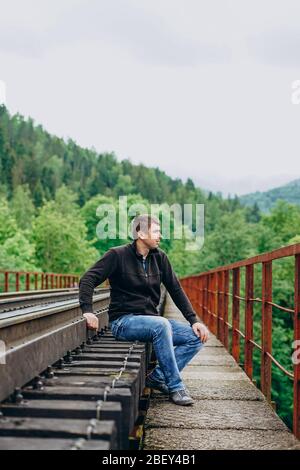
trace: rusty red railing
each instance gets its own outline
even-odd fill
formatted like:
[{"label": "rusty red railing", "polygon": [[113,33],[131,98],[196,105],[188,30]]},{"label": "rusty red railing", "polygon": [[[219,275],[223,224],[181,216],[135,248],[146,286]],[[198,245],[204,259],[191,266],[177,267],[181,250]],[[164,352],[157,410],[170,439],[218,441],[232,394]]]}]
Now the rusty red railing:
[{"label": "rusty red railing", "polygon": [[0,270],[0,292],[19,291],[28,290],[69,288],[78,286],[80,276],[71,274],[59,274],[55,273],[33,272]]},{"label": "rusty red railing", "polygon": [[[300,243],[298,243],[231,264],[202,273],[186,277],[181,279],[182,285],[190,299],[195,311],[208,327],[231,353],[235,360],[239,363],[240,357],[240,339],[244,339],[244,370],[251,380],[253,375],[253,348],[258,348],[261,353],[260,367],[261,389],[269,402],[271,402],[272,363],[293,380],[293,431],[297,438],[300,438],[300,361],[293,361],[293,372],[289,371],[279,363],[272,354],[272,321],[273,307],[293,315],[294,339],[299,348],[300,334]],[[272,301],[272,287],[273,261],[288,257],[294,257],[294,308],[283,307]],[[255,302],[261,303],[261,344],[254,340],[253,323],[253,307]],[[261,297],[254,297],[254,266],[259,264],[262,268]],[[241,300],[245,303],[244,318],[244,334],[240,328]],[[245,297],[240,296],[241,282],[241,272],[243,268],[245,279]],[[229,302],[229,296],[232,300],[231,305],[232,309],[231,313],[232,325],[228,322]],[[229,328],[231,332],[231,352],[229,344]],[[231,277],[232,291],[229,293]]]}]

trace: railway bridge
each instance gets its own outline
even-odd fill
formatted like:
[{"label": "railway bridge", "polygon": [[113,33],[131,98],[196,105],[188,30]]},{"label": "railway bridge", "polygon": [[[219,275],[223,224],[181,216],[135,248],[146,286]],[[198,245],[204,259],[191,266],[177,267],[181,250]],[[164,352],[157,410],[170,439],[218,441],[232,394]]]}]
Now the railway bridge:
[{"label": "railway bridge", "polygon": [[[151,343],[116,341],[111,332],[108,315],[110,293],[108,285],[94,289],[94,310],[99,318],[99,332],[87,331],[78,303],[78,277],[70,275],[0,272],[0,426],[0,449],[53,449],[84,450],[135,449],[140,450],[181,449],[300,449],[300,364],[296,350],[300,343],[300,244],[295,244],[229,265],[181,279],[182,285],[190,299],[197,314],[210,330],[210,339],[182,372],[183,380],[196,402],[188,408],[176,405],[160,393],[145,387],[145,374],[157,364]],[[274,298],[273,271],[278,267],[276,263],[282,259],[289,260],[293,276],[286,281],[292,283],[293,305],[283,305]],[[272,386],[274,370],[279,371],[290,383],[284,395],[291,403],[291,425],[282,421]],[[283,343],[291,338],[289,367],[278,359],[278,344],[273,349],[272,332],[278,314],[286,315]],[[162,285],[159,313],[167,318],[186,321]]]}]

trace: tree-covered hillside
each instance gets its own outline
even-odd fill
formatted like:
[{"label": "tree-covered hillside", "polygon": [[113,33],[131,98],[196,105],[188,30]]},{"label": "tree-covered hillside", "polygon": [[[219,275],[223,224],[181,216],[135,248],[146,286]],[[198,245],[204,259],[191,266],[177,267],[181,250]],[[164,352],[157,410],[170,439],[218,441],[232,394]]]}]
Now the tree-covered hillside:
[{"label": "tree-covered hillside", "polygon": [[240,202],[246,206],[250,206],[257,205],[260,210],[264,212],[269,212],[271,208],[275,206],[276,202],[280,199],[288,202],[294,204],[300,204],[300,179],[297,179],[289,183],[280,187],[274,188],[268,191],[262,192],[257,191],[246,195],[240,196]]}]

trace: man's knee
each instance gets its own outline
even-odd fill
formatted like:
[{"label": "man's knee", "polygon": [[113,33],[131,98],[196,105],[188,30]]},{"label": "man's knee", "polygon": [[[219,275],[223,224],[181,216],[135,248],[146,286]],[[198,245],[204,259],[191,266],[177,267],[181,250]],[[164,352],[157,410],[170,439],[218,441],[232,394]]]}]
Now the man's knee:
[{"label": "man's knee", "polygon": [[204,346],[204,344],[201,339],[201,338],[196,335],[192,329],[191,335],[188,340],[189,343],[194,347],[199,350]]},{"label": "man's knee", "polygon": [[157,317],[153,323],[152,328],[154,332],[167,332],[172,333],[172,329],[170,323],[166,318],[162,317]]}]

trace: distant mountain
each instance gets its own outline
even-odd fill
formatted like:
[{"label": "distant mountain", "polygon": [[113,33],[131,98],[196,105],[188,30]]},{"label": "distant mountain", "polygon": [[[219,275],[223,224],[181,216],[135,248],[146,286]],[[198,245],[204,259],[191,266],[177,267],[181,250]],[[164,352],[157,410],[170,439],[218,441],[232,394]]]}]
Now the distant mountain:
[{"label": "distant mountain", "polygon": [[252,206],[256,203],[259,207],[262,212],[268,212],[276,203],[277,199],[282,199],[288,202],[295,204],[300,204],[300,178],[295,180],[294,180],[287,184],[264,192],[256,192],[247,194],[239,197],[241,204],[248,206]]}]

